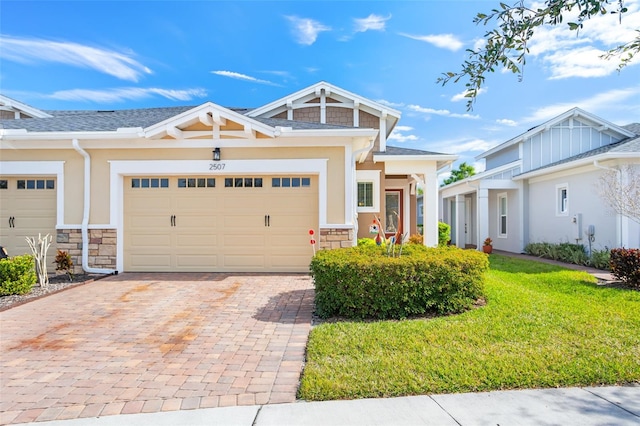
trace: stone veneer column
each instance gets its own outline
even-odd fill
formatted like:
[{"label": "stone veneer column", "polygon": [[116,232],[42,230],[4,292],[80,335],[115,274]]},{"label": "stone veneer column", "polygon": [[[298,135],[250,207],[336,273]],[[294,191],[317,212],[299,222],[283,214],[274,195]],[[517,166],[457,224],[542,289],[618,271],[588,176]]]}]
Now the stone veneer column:
[{"label": "stone veneer column", "polygon": [[321,229],[320,232],[319,248],[322,250],[349,247],[353,246],[353,239],[354,233],[353,229],[346,229],[328,228],[326,229]]},{"label": "stone veneer column", "polygon": [[[88,266],[97,268],[116,269],[116,229],[89,229],[89,248]],[[67,251],[71,256],[74,265],[74,269],[73,273],[78,274],[84,272],[82,268],[82,237],[80,229],[64,229],[57,232],[57,249]]]}]

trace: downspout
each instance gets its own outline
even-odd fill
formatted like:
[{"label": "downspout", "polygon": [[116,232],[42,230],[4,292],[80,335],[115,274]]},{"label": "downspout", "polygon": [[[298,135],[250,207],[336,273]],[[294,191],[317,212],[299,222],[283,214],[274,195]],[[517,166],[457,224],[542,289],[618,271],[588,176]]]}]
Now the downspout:
[{"label": "downspout", "polygon": [[[622,215],[617,212],[616,217],[617,221],[616,232],[617,246],[622,246],[622,238],[623,234],[622,229],[623,224],[622,223]],[[622,178],[620,170],[600,165],[598,160],[594,160],[593,163],[594,167],[604,170],[609,171],[613,171],[616,173],[618,181],[620,182]]]},{"label": "downspout", "polygon": [[101,274],[113,274],[118,272],[112,269],[102,269],[89,267],[88,262],[89,239],[88,236],[88,227],[90,211],[90,187],[91,159],[88,153],[80,147],[78,139],[73,138],[72,143],[73,147],[84,159],[84,200],[83,217],[81,226],[82,244],[82,269],[88,273]]},{"label": "downspout", "polygon": [[[357,160],[358,155],[371,150],[375,144],[375,138],[372,138],[369,144],[363,148],[357,150],[352,153],[353,180],[352,184],[354,188],[354,192],[357,199],[357,185],[356,168],[355,164]],[[354,231],[352,243],[353,247],[357,245],[359,227],[358,220],[357,205],[354,211],[354,215],[353,219],[354,225]]]}]

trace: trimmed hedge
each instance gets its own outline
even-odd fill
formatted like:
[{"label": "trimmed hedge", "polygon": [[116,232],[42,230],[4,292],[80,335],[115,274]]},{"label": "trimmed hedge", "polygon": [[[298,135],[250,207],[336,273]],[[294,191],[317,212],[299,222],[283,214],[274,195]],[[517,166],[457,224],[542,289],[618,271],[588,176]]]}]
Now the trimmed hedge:
[{"label": "trimmed hedge", "polygon": [[640,249],[632,249],[619,248],[611,250],[610,259],[610,264],[611,270],[614,276],[629,285],[639,290],[640,290]]},{"label": "trimmed hedge", "polygon": [[315,286],[316,314],[323,318],[337,316],[352,319],[400,319],[432,312],[439,314],[458,313],[470,308],[476,300],[484,295],[484,274],[488,269],[488,257],[480,252],[462,250],[454,247],[432,248],[412,244],[404,246],[402,257],[387,257],[383,248],[369,245],[340,249],[320,251],[312,259],[310,267]]},{"label": "trimmed hedge", "polygon": [[19,294],[28,294],[37,280],[34,263],[33,256],[29,255],[15,256],[10,258],[0,259],[0,296]]}]

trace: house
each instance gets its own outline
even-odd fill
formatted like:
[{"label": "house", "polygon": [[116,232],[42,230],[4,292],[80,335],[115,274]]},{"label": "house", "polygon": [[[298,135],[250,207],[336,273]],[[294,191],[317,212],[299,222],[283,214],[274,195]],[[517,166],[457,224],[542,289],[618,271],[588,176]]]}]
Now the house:
[{"label": "house", "polygon": [[0,242],[13,255],[28,251],[23,237],[49,233],[55,236],[52,248],[70,251],[75,264],[90,272],[137,271],[307,271],[313,252],[312,239],[320,249],[353,246],[358,238],[371,237],[369,229],[375,217],[379,217],[388,236],[401,229],[406,233],[415,233],[415,189],[418,182],[425,190],[425,245],[437,246],[437,171],[454,161],[456,156],[388,146],[387,139],[400,119],[400,112],[322,81],[256,109],[226,108],[210,102],[195,106],[99,111],[42,111],[4,96],[0,97],[2,116],[0,135]]},{"label": "house", "polygon": [[462,247],[479,247],[486,237],[492,238],[494,248],[511,252],[522,252],[526,244],[536,242],[559,243],[565,242],[582,244],[588,248],[600,250],[617,247],[640,247],[640,224],[614,212],[599,195],[595,186],[602,174],[611,169],[624,171],[626,164],[640,171],[640,123],[618,126],[578,108],[574,108],[507,141],[479,155],[476,159],[485,159],[486,168],[484,172],[440,188],[440,216],[452,227],[452,243]]}]

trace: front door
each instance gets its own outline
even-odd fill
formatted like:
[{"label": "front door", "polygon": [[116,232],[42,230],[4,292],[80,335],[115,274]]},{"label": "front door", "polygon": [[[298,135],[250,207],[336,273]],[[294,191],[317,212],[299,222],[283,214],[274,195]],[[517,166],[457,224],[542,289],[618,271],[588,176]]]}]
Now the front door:
[{"label": "front door", "polygon": [[385,216],[384,229],[386,238],[393,236],[397,233],[404,234],[403,220],[402,199],[402,190],[397,189],[395,190],[385,190]]}]

